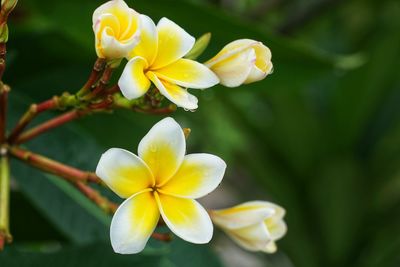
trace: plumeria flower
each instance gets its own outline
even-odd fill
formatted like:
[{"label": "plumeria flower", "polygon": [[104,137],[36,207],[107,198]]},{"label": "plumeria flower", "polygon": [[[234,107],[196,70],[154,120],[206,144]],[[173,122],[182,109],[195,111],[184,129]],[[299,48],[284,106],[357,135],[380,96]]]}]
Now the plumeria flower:
[{"label": "plumeria flower", "polygon": [[220,227],[239,245],[245,249],[252,251],[260,251],[270,253],[274,253],[277,249],[275,241],[282,238],[288,230],[283,218],[285,214],[285,210],[277,205],[264,201],[251,201],[230,208],[219,210],[214,210],[210,211],[210,215],[214,223]]},{"label": "plumeria flower", "polygon": [[205,63],[212,71],[216,73],[219,78],[222,85],[229,87],[236,87],[242,84],[246,84],[262,80],[269,74],[272,73],[273,67],[271,60],[271,53],[268,47],[267,47],[260,42],[248,39],[240,39],[227,44],[217,55]]},{"label": "plumeria flower", "polygon": [[205,89],[218,84],[219,80],[217,76],[204,65],[193,60],[183,58],[192,48],[195,42],[195,38],[190,35],[182,28],[167,18],[162,18],[156,26],[148,16],[140,15],[142,26],[141,42],[133,49],[128,57],[129,62],[127,64],[118,83],[122,93],[126,98],[131,99],[139,98],[147,92],[152,83],[157,87],[161,94],[180,107],[191,110],[196,109],[198,101],[196,97],[188,93],[185,88]]},{"label": "plumeria flower", "polygon": [[225,162],[219,157],[209,154],[190,154],[185,156],[185,139],[183,129],[171,118],[166,118],[156,124],[141,141],[138,148],[138,156],[128,151],[117,148],[113,148],[105,152],[101,157],[95,173],[119,196],[126,199],[120,206],[113,217],[110,229],[111,244],[115,252],[123,254],[137,253],[142,251],[155,228],[159,220],[160,214],[166,224],[176,235],[189,242],[201,244],[210,242],[213,232],[213,225],[207,212],[195,199],[202,197],[214,190],[222,180],[226,166]]},{"label": "plumeria flower", "polygon": [[128,6],[123,0],[112,0],[102,5],[95,10],[92,18],[93,24],[93,28],[95,35],[95,42],[96,52],[99,58],[114,59],[118,59],[126,57],[131,50],[137,45],[140,40],[140,25],[139,14]]}]

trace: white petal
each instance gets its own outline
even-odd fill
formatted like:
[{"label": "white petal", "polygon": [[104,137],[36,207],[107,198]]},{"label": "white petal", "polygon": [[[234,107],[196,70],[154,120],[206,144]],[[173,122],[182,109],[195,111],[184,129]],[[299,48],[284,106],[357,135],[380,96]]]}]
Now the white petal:
[{"label": "white petal", "polygon": [[130,9],[128,5],[122,0],[113,0],[105,3],[98,7],[94,12],[92,17],[92,21],[93,25],[95,25],[101,15],[113,13],[112,11],[115,10],[121,10],[126,12]]},{"label": "white petal", "polygon": [[176,84],[183,87],[194,88],[198,88],[202,89],[211,87],[219,83],[218,77],[209,69],[204,65],[195,61],[187,59],[179,59],[179,60],[167,66],[162,68],[155,71],[156,75],[162,79],[171,83]]},{"label": "white petal", "polygon": [[224,60],[219,62],[211,67],[210,67],[213,72],[218,76],[222,85],[229,87],[235,87],[239,86],[245,82],[254,66],[255,65],[256,57],[254,49],[250,48],[239,53],[235,54],[229,57]]},{"label": "white petal", "polygon": [[181,58],[189,52],[193,46],[195,42],[195,38],[190,35],[183,29],[178,25],[172,21],[166,18],[162,18],[157,25],[158,37],[158,50],[156,58],[152,65],[152,70],[156,69],[161,68],[170,64],[176,61]]},{"label": "white petal", "polygon": [[212,210],[210,213],[212,219],[214,223],[224,228],[233,229],[241,228],[249,226],[255,224],[263,223],[263,221],[275,215],[275,208],[270,206],[270,202],[260,201],[251,201],[230,208],[219,210]]},{"label": "white petal", "polygon": [[239,245],[248,250],[253,251],[258,251],[262,250],[267,246],[270,241],[269,234],[264,224],[261,223],[238,229],[230,230],[226,230],[226,233]]},{"label": "white petal", "polygon": [[255,45],[256,45],[261,42],[249,39],[240,39],[229,43],[215,56],[211,59],[206,62],[205,64],[209,67],[211,67],[220,62],[229,58],[233,56],[241,53],[251,48]]},{"label": "white petal", "polygon": [[202,197],[211,192],[220,184],[224,175],[226,167],[226,163],[219,157],[209,154],[189,154],[191,155],[186,155],[181,166],[176,174],[163,186],[159,190],[163,193],[175,196],[187,198],[197,198]]},{"label": "white petal", "polygon": [[271,221],[271,219],[267,219],[265,223],[268,230],[270,234],[272,240],[278,240],[282,238],[286,233],[287,232],[287,228],[286,223],[282,220],[275,221]]},{"label": "white petal", "polygon": [[141,192],[124,201],[117,210],[112,220],[110,230],[110,237],[112,246],[115,252],[122,254],[131,254],[141,252],[144,248],[147,242],[157,225],[159,218],[159,210],[153,195],[151,192]]},{"label": "white petal", "polygon": [[100,177],[116,194],[123,198],[127,198],[138,192],[139,192],[154,185],[154,179],[149,169],[141,159],[129,151],[117,148],[111,148],[102,155],[96,169],[96,175]]},{"label": "white petal", "polygon": [[134,57],[129,61],[125,67],[121,76],[118,82],[118,85],[123,95],[128,99],[135,99],[140,97],[144,95],[148,90],[151,84],[150,80],[146,77],[144,73],[144,69],[147,68],[147,63],[145,59],[141,57]]},{"label": "white petal", "polygon": [[156,180],[156,184],[159,185],[164,183],[170,179],[176,172],[179,168],[184,158],[186,147],[186,143],[183,131],[179,124],[172,118],[168,117],[155,124],[141,141],[139,144],[138,151],[139,156],[145,161],[150,168]]},{"label": "white petal", "polygon": [[195,200],[179,198],[155,193],[156,199],[163,219],[172,232],[184,240],[197,244],[203,244],[207,243],[211,240],[213,233],[213,225],[206,210],[197,202]]},{"label": "white petal", "polygon": [[263,252],[270,253],[275,253],[277,251],[277,247],[275,242],[271,240],[264,249],[262,249]]}]

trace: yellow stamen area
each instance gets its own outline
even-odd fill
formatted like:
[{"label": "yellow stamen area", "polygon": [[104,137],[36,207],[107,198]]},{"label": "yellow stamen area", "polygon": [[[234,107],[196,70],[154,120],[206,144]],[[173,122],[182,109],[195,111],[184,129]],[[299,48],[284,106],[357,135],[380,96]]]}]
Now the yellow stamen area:
[{"label": "yellow stamen area", "polygon": [[159,141],[160,142],[155,141],[141,156],[143,160],[144,160],[151,170],[154,176],[157,186],[160,186],[166,182],[174,174],[176,170],[174,167],[178,165],[176,158],[176,153],[172,146],[175,144],[169,144],[165,142]]},{"label": "yellow stamen area", "polygon": [[153,178],[149,175],[149,171],[141,167],[136,167],[129,166],[125,167],[122,167],[118,169],[112,174],[115,178],[114,179],[119,182],[112,185],[114,191],[118,192],[122,195],[128,196],[132,195],[132,192],[138,192],[146,188],[152,187],[154,184]]}]

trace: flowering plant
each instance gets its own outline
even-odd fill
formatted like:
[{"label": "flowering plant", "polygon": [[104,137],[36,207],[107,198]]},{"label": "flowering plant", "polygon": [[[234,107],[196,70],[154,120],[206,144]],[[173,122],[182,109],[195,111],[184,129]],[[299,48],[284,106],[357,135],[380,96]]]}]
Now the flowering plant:
[{"label": "flowering plant", "polygon": [[[95,172],[84,171],[31,151],[24,147],[27,142],[49,131],[76,119],[95,113],[110,112],[121,109],[148,114],[170,115],[178,108],[195,111],[199,106],[197,97],[188,92],[188,88],[195,89],[206,89],[219,84],[229,87],[234,87],[262,80],[272,72],[271,51],[261,42],[248,39],[237,40],[227,45],[215,56],[203,63],[197,60],[209,44],[210,34],[205,34],[197,40],[181,27],[168,18],[162,18],[156,25],[151,18],[132,9],[122,0],[112,0],[95,9],[92,19],[97,59],[86,83],[75,93],[66,92],[37,104],[32,104],[10,131],[6,131],[7,107],[10,86],[4,83],[0,83],[0,235],[0,248],[12,241],[9,223],[10,158],[15,158],[45,172],[53,174],[69,182],[107,214],[113,214],[110,230],[111,243],[115,252],[125,254],[139,253],[143,250],[150,237],[163,241],[169,241],[172,234],[155,232],[157,226],[166,226],[177,236],[189,242],[200,244],[209,243],[213,234],[213,222],[224,230],[242,247],[249,250],[272,252],[276,250],[275,241],[281,238],[287,230],[283,220],[284,210],[276,205],[268,202],[251,202],[225,210],[207,210],[195,200],[213,191],[221,182],[227,166],[224,160],[217,156],[205,153],[185,154],[190,129],[183,128],[172,118],[165,118],[153,126],[139,144],[137,155],[124,149],[114,148],[107,150],[100,158]],[[8,32],[7,17],[17,4],[17,0],[4,0],[1,7],[0,20],[0,81],[3,77]],[[32,121],[41,114],[51,110],[62,111],[61,114],[28,129]],[[126,201],[119,204],[102,195],[98,187],[108,187]],[[120,67],[123,71],[116,83],[112,84],[112,77]],[[245,221],[237,216],[256,216]]]}]

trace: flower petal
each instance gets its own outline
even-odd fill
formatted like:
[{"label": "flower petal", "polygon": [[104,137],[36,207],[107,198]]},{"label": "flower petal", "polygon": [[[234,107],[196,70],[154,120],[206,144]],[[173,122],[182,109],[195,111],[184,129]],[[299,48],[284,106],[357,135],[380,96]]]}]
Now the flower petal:
[{"label": "flower petal", "polygon": [[225,231],[238,245],[239,245],[248,250],[253,251],[259,251],[265,249],[271,240],[269,237],[269,234],[264,224],[261,223],[238,229]]},{"label": "flower petal", "polygon": [[147,72],[146,74],[149,79],[153,82],[160,92],[163,95],[172,102],[178,106],[188,110],[194,110],[198,108],[198,99],[193,95],[187,92],[187,90],[182,88],[175,84],[170,83],[166,81],[161,80],[152,72]]},{"label": "flower petal", "polygon": [[213,234],[213,226],[211,221],[207,212],[199,203],[194,200],[174,197],[162,194],[155,193],[156,199],[163,219],[172,232],[181,238],[191,243],[200,244],[208,243],[211,239]]},{"label": "flower petal", "polygon": [[169,180],[176,172],[182,163],[184,156],[186,147],[186,143],[183,131],[179,124],[173,118],[165,118],[153,126],[139,144],[138,151],[139,156],[145,161],[150,168],[155,178],[157,185],[162,184]]},{"label": "flower petal", "polygon": [[221,84],[228,87],[237,87],[245,82],[254,66],[256,59],[255,50],[251,48],[239,53],[235,54],[221,61],[210,67],[213,72],[219,77]]},{"label": "flower petal", "polygon": [[186,155],[181,166],[175,175],[163,186],[158,190],[165,194],[186,198],[193,198],[193,199],[201,197],[213,191],[220,183],[224,175],[226,167],[226,163],[219,157],[209,154],[189,154],[191,155]]},{"label": "flower petal", "polygon": [[262,249],[263,252],[270,253],[275,253],[277,251],[277,247],[275,242],[271,240],[264,249]]},{"label": "flower petal", "polygon": [[144,57],[147,61],[149,66],[152,64],[157,54],[158,44],[158,35],[156,27],[154,23],[150,17],[140,14],[141,28],[141,32],[140,41],[138,45],[131,51],[128,58],[130,59],[136,56]]},{"label": "flower petal", "polygon": [[223,228],[232,229],[247,227],[251,225],[261,223],[268,218],[272,217],[275,213],[275,209],[269,206],[269,202],[263,201],[250,201],[230,208],[219,210],[212,210],[210,213],[213,222]]},{"label": "flower petal", "polygon": [[282,220],[280,220],[276,221],[271,218],[268,219],[264,221],[264,222],[270,234],[272,240],[276,240],[280,239],[285,235],[287,231],[287,227],[286,223]]},{"label": "flower petal", "polygon": [[256,59],[255,64],[248,77],[244,83],[246,84],[262,80],[263,79],[269,74],[272,72],[273,66],[272,62],[271,61],[271,52],[269,48],[262,44],[263,43],[258,42],[258,43],[253,45],[252,47],[254,50],[256,54]]},{"label": "flower petal", "polygon": [[151,67],[154,70],[168,65],[176,61],[181,58],[189,52],[193,46],[195,42],[195,38],[190,35],[182,28],[172,21],[166,18],[162,18],[157,25],[158,37],[158,50],[156,58]]},{"label": "flower petal", "polygon": [[211,59],[206,62],[205,64],[209,67],[211,67],[220,62],[234,55],[236,55],[242,52],[251,48],[255,45],[259,44],[260,42],[254,40],[248,39],[240,39],[231,42],[223,47],[223,49],[215,56]]},{"label": "flower petal", "polygon": [[155,71],[153,72],[160,78],[171,83],[179,85],[183,87],[194,88],[208,88],[213,86],[219,83],[218,77],[208,68],[204,65],[195,61],[187,59],[179,59],[179,60],[169,65]]},{"label": "flower petal", "polygon": [[157,225],[160,214],[153,193],[146,191],[148,192],[141,192],[124,201],[117,210],[112,220],[110,230],[110,237],[112,246],[115,252],[122,254],[130,254],[137,253],[143,250],[147,242]]},{"label": "flower petal", "polygon": [[[122,0],[113,0],[105,3],[98,7],[94,12],[92,18],[93,25],[97,25],[96,24],[100,16],[104,14],[108,14],[117,15],[123,20],[125,20],[125,23],[128,24],[129,16],[129,10],[131,10],[127,4]],[[123,26],[125,25],[120,25]]]},{"label": "flower petal", "polygon": [[154,179],[149,169],[141,159],[132,153],[123,149],[115,148],[111,148],[102,155],[96,169],[96,174],[118,195],[123,198],[127,198],[138,192],[150,187],[154,186]]},{"label": "flower petal", "polygon": [[114,0],[106,3],[97,8],[93,14],[92,20],[93,24],[93,29],[96,36],[96,51],[98,56],[102,58],[106,58],[110,59],[126,57],[131,50],[136,46],[139,41],[140,33],[140,29],[139,14],[135,11],[127,6],[125,2],[121,0]]},{"label": "flower petal", "polygon": [[146,77],[144,73],[144,69],[147,68],[147,63],[145,59],[141,57],[134,57],[127,63],[120,78],[118,82],[118,86],[119,86],[122,93],[127,99],[135,99],[140,97],[144,95],[148,90],[151,84],[150,80]]}]

